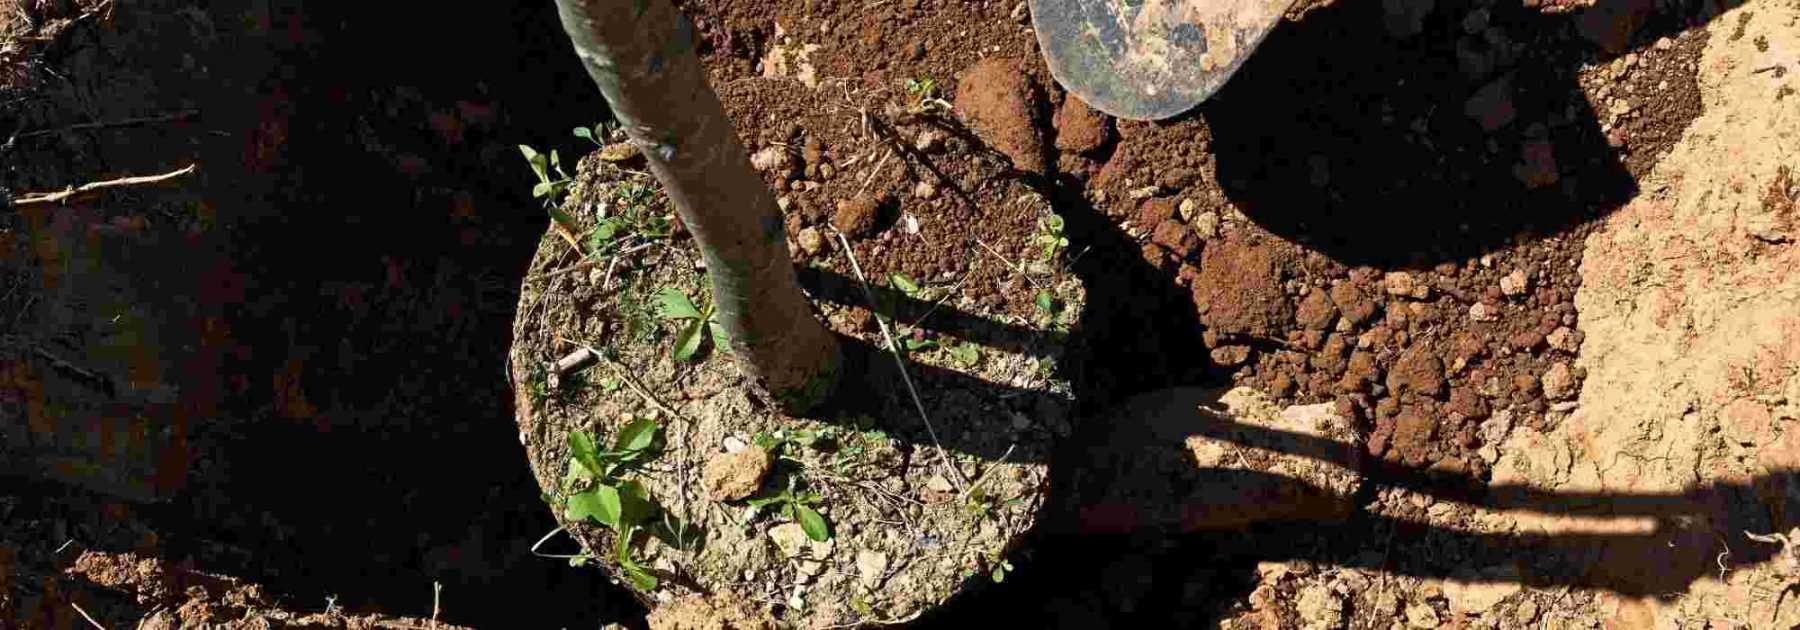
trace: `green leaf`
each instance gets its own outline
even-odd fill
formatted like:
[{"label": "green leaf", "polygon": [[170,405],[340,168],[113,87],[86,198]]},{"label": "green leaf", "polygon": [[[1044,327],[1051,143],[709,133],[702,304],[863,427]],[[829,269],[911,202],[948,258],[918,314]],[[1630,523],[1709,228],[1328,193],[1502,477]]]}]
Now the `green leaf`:
[{"label": "green leaf", "polygon": [[824,542],[830,539],[831,534],[829,525],[825,518],[812,508],[801,505],[795,505],[795,511],[800,525],[809,538],[817,542]]},{"label": "green leaf", "polygon": [[597,487],[596,489],[571,495],[566,502],[565,511],[565,519],[578,522],[591,518],[604,522],[601,514],[602,506]]},{"label": "green leaf", "polygon": [[701,317],[701,312],[684,292],[673,288],[664,288],[660,294],[662,318],[667,319],[696,319]]},{"label": "green leaf", "polygon": [[1050,230],[1055,233],[1061,233],[1065,226],[1065,222],[1062,216],[1058,215],[1053,215],[1048,218],[1047,224]]},{"label": "green leaf", "polygon": [[909,296],[918,295],[919,291],[919,283],[915,282],[902,273],[897,273],[892,275],[888,276],[888,281],[893,283],[895,288]]},{"label": "green leaf", "polygon": [[634,563],[626,564],[622,562],[625,572],[626,579],[631,583],[633,587],[641,591],[654,591],[659,586],[659,581],[656,577]]},{"label": "green leaf", "polygon": [[614,486],[601,484],[597,486],[590,494],[594,497],[594,501],[588,507],[593,518],[603,524],[616,529],[620,528],[622,507],[619,489]]},{"label": "green leaf", "polygon": [[586,127],[577,127],[573,129],[573,136],[593,141],[594,137],[592,131]]},{"label": "green leaf", "polygon": [[1056,307],[1056,301],[1052,294],[1048,291],[1039,291],[1036,296],[1035,302],[1038,310],[1047,313],[1051,313],[1055,311]]},{"label": "green leaf", "polygon": [[647,418],[642,418],[634,421],[621,430],[616,441],[615,451],[642,451],[653,445],[660,427],[654,420]]},{"label": "green leaf", "polygon": [[707,323],[700,319],[695,319],[690,323],[686,325],[677,336],[673,356],[678,361],[687,361],[693,358],[698,351],[703,338],[700,333]]},{"label": "green leaf", "polygon": [[934,349],[939,346],[938,342],[933,338],[927,337],[907,337],[903,343],[906,350],[911,351],[918,351]]},{"label": "green leaf", "polygon": [[539,154],[532,147],[521,144],[518,148],[525,159],[530,163],[535,164]]},{"label": "green leaf", "polygon": [[550,182],[545,181],[534,185],[532,192],[533,198],[540,198],[551,194],[553,187]]},{"label": "green leaf", "polygon": [[789,498],[785,495],[775,495],[762,497],[752,498],[747,501],[747,505],[754,507],[760,507],[787,500]]},{"label": "green leaf", "polygon": [[659,510],[640,481],[632,480],[622,483],[618,488],[618,494],[620,502],[619,522],[628,528],[636,526],[649,520]]},{"label": "green leaf", "polygon": [[558,151],[553,149],[550,154],[550,163],[560,171],[560,156]]},{"label": "green leaf", "polygon": [[571,451],[571,459],[578,462],[587,469],[590,474],[598,476],[602,473],[598,460],[598,452],[591,434],[581,431],[575,431],[568,434],[567,441]]},{"label": "green leaf", "polygon": [[558,208],[552,206],[547,209],[548,214],[557,222],[566,226],[572,226],[574,223],[571,217]]},{"label": "green leaf", "polygon": [[962,366],[969,367],[978,363],[980,359],[980,352],[977,345],[965,343],[956,346],[950,349],[949,353],[953,361]]},{"label": "green leaf", "polygon": [[721,324],[716,321],[710,321],[708,326],[714,346],[717,351],[726,351],[730,349],[729,335]]}]

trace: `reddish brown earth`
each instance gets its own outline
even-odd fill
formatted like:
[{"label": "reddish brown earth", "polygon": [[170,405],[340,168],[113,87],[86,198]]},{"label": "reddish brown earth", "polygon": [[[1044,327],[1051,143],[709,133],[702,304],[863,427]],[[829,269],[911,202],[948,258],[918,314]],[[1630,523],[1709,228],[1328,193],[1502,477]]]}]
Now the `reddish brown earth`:
[{"label": "reddish brown earth", "polygon": [[[1703,13],[1692,3],[1550,1],[1443,6],[1399,19],[1380,2],[1304,1],[1214,100],[1169,122],[1111,121],[1069,98],[1047,74],[1019,3],[925,0],[867,3],[820,0],[684,0],[717,88],[752,153],[775,147],[782,161],[764,174],[782,199],[797,258],[810,259],[826,224],[860,237],[852,245],[871,277],[906,268],[935,281],[962,276],[993,311],[1031,318],[1035,297],[981,252],[899,233],[956,234],[973,225],[1034,234],[1036,212],[1008,204],[1017,184],[1041,190],[1063,217],[1090,303],[1073,332],[1077,396],[1095,410],[1140,391],[1181,384],[1248,383],[1290,402],[1330,402],[1358,420],[1370,452],[1408,474],[1427,469],[1485,479],[1481,422],[1502,411],[1540,431],[1558,425],[1582,376],[1573,366],[1580,243],[1594,221],[1621,205],[1700,109],[1694,76]],[[265,297],[223,317],[235,333],[219,372],[169,377],[218,392],[230,412],[283,425],[234,424],[196,433],[198,488],[179,504],[190,516],[149,525],[164,539],[242,540],[233,548],[292,573],[309,564],[294,539],[326,548],[351,528],[368,542],[316,553],[378,557],[376,568],[335,560],[326,573],[372,591],[398,570],[418,594],[434,575],[461,576],[473,589],[505,571],[546,520],[515,446],[499,379],[516,278],[542,228],[512,144],[564,141],[567,128],[599,116],[589,85],[560,44],[513,50],[480,83],[394,79],[450,72],[431,54],[339,42],[417,26],[397,16],[346,34],[333,29],[356,15],[310,21],[293,10],[285,60],[205,104],[223,137],[194,128],[111,131],[32,150],[38,171],[8,166],[8,188],[41,190],[117,168],[161,165],[141,151],[211,137],[205,154],[238,164],[208,200],[247,235],[211,242],[234,259],[220,284]],[[1079,623],[1193,621],[1240,603],[1247,546],[1227,536],[1176,541],[1153,553],[1123,541],[1045,537],[1009,581],[945,612],[941,624],[1035,610]],[[40,589],[15,579],[79,581],[118,600],[119,621],[159,604],[182,611],[183,557],[156,546],[46,557],[61,541],[31,529],[0,545],[1,620],[26,615]],[[231,615],[262,596],[220,577],[189,599]],[[760,80],[772,49],[816,46],[778,82]],[[1276,548],[1330,547],[1330,533],[1281,531],[1259,544]],[[83,122],[51,104],[27,104],[31,129]],[[519,10],[536,41],[554,41],[545,6]],[[1018,265],[1036,256],[1025,238],[1002,244],[997,256]],[[393,454],[433,443],[430,467]],[[589,577],[577,588],[537,575],[541,589],[598,590]],[[512,67],[535,69],[540,85],[505,80]],[[340,586],[310,582],[296,590],[310,597]],[[356,465],[309,467],[347,452]],[[251,220],[233,213],[237,203],[259,208]],[[460,42],[488,37],[466,24]],[[505,555],[480,546],[504,538]],[[133,156],[96,149],[131,145]],[[548,131],[515,122],[546,119]]]}]

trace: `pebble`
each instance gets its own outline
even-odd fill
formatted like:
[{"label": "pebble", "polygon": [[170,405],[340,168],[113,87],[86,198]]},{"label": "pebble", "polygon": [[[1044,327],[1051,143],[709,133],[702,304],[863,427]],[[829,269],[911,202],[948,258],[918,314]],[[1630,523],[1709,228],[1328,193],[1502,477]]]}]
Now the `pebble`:
[{"label": "pebble", "polygon": [[1530,290],[1530,279],[1523,270],[1515,270],[1500,280],[1500,288],[1505,295],[1512,296],[1519,296],[1524,294]]},{"label": "pebble", "polygon": [[1020,24],[1028,24],[1030,17],[1028,2],[1021,1],[1016,4],[1012,10],[1011,15],[1012,20]]},{"label": "pebble", "polygon": [[945,133],[939,130],[929,128],[920,132],[916,137],[914,141],[914,149],[923,153],[935,153],[943,148],[946,137]]},{"label": "pebble", "polygon": [[1581,335],[1567,326],[1557,328],[1545,338],[1552,348],[1565,352],[1572,353],[1578,352],[1581,344]]},{"label": "pebble", "polygon": [[1199,204],[1192,199],[1183,199],[1178,206],[1178,214],[1183,221],[1192,222],[1195,220]]},{"label": "pebble", "polygon": [[938,189],[936,185],[927,180],[921,180],[915,184],[913,192],[914,196],[919,199],[927,200],[935,198],[938,193]]},{"label": "pebble", "polygon": [[1142,200],[1154,196],[1160,191],[1160,187],[1155,185],[1149,185],[1129,191],[1129,198],[1135,201]]},{"label": "pebble", "polygon": [[1428,630],[1437,628],[1441,622],[1435,609],[1424,603],[1415,603],[1407,607],[1406,616],[1409,627]]},{"label": "pebble", "polygon": [[809,256],[817,255],[823,250],[825,242],[822,233],[815,227],[808,227],[801,230],[797,237],[797,241],[803,251]]},{"label": "pebble", "polygon": [[1204,239],[1211,239],[1219,237],[1219,228],[1221,219],[1217,213],[1209,211],[1200,214],[1193,222],[1193,226],[1197,235]]},{"label": "pebble", "polygon": [[1472,320],[1478,322],[1493,322],[1499,320],[1500,316],[1497,308],[1489,306],[1486,302],[1478,302],[1469,308],[1469,314]]},{"label": "pebble", "polygon": [[757,152],[751,156],[751,165],[759,171],[769,171],[784,167],[789,164],[787,153],[783,147],[775,146],[769,146]]},{"label": "pebble", "polygon": [[1540,383],[1545,396],[1551,400],[1565,400],[1575,395],[1575,378],[1567,363],[1563,362],[1556,362],[1540,379]]},{"label": "pebble", "polygon": [[1419,281],[1409,272],[1390,272],[1383,278],[1387,293],[1394,296],[1409,297],[1422,300],[1430,297],[1431,289],[1428,285]]}]

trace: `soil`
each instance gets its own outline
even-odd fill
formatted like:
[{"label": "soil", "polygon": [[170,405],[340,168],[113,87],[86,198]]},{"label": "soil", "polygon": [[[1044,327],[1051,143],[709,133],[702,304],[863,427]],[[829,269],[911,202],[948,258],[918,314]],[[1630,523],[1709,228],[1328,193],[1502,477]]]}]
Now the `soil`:
[{"label": "soil", "polygon": [[[681,533],[620,541],[617,530],[564,514],[563,526],[599,564],[619,572],[618,544],[660,579],[656,586],[633,586],[650,603],[704,597],[757,602],[774,618],[801,628],[910,621],[993,575],[1035,522],[1048,490],[1049,443],[1067,430],[1072,398],[1056,367],[1066,349],[1052,340],[1081,308],[1083,296],[1060,251],[1007,261],[990,252],[1029,251],[1033,225],[1047,222],[1051,204],[997,165],[981,186],[965,190],[963,211],[981,213],[979,226],[941,222],[933,206],[908,200],[880,233],[856,231],[857,242],[873,244],[867,258],[845,256],[851,234],[835,238],[809,259],[807,283],[822,298],[822,315],[844,342],[849,375],[826,412],[789,417],[754,397],[728,351],[712,342],[698,363],[674,359],[671,350],[691,320],[667,321],[652,307],[677,290],[699,305],[711,300],[692,241],[629,229],[598,248],[576,252],[560,234],[546,234],[523,287],[512,358],[522,440],[553,508],[584,488],[569,483],[571,432],[592,432],[598,443],[612,444],[629,424],[650,417],[663,428],[656,462],[632,475]],[[583,243],[605,219],[640,226],[642,219],[673,214],[653,178],[590,157],[582,161],[562,210]],[[849,136],[804,159],[807,167],[778,172],[783,177],[843,169],[822,187],[812,180],[783,180],[788,190],[863,195],[837,183],[868,179],[886,164],[864,160],[893,143],[873,134],[857,145]],[[784,491],[817,494],[812,507],[828,522],[825,541],[810,537],[796,518],[754,505]],[[867,321],[871,307],[889,318],[893,336],[907,341],[908,374],[894,373],[885,331]],[[800,113],[830,111],[817,101],[790,112],[811,148],[828,115],[806,120]],[[1008,303],[983,297],[1021,294],[1048,301],[1027,319],[1013,315]],[[602,355],[594,368],[552,374],[562,357],[584,352]],[[871,268],[882,270],[869,283],[877,301],[836,304],[831,296],[860,292]],[[955,158],[968,146],[959,140],[917,164]],[[840,203],[836,224],[869,199],[859,195]],[[873,259],[894,251],[919,252],[907,264]],[[967,266],[961,273],[940,276],[939,267]],[[820,231],[797,212],[789,220]]]},{"label": "soil", "polygon": [[[1034,626],[1417,627],[1643,626],[1714,619],[1761,627],[1798,619],[1775,547],[1739,536],[1791,528],[1789,423],[1796,418],[1791,283],[1796,198],[1791,117],[1795,81],[1792,2],[1755,0],[1727,11],[1714,1],[1300,2],[1213,100],[1169,122],[1113,121],[1068,98],[1043,69],[1023,2],[687,0],[716,89],[779,197],[804,281],[834,330],[866,341],[880,336],[832,230],[852,233],[851,252],[877,286],[900,274],[950,302],[940,309],[884,291],[922,344],[923,388],[962,383],[973,401],[1066,383],[1067,415],[1015,407],[1047,440],[1018,467],[1048,477],[1047,524],[1080,508],[1057,501],[1081,480],[1062,455],[1126,429],[1114,405],[1175,386],[1255,389],[1271,409],[1313,409],[1347,421],[1364,451],[1348,517],[1330,526],[1274,524],[1180,536],[1039,529],[1005,545],[1012,570],[997,584],[987,557],[961,597],[913,625],[932,627],[989,619]],[[159,13],[58,2],[56,15],[0,10],[5,190],[31,191],[202,162],[194,181],[0,219],[5,263],[0,443],[54,449],[60,466],[8,454],[7,472],[100,486],[101,496],[39,484],[5,492],[16,510],[53,501],[69,514],[8,523],[0,540],[0,619],[23,619],[53,601],[46,628],[73,622],[71,600],[114,628],[166,611],[208,606],[219,618],[273,605],[298,618],[323,614],[331,593],[346,610],[384,609],[395,624],[430,617],[429,584],[446,582],[444,621],[479,626],[587,625],[640,612],[598,569],[569,569],[526,550],[556,523],[535,486],[564,472],[540,443],[535,480],[522,459],[506,375],[508,332],[536,296],[572,294],[557,310],[603,334],[605,267],[543,278],[580,258],[546,230],[514,145],[554,143],[572,163],[582,150],[565,129],[602,119],[603,107],[560,40],[547,1],[450,13],[400,6],[342,11],[280,3],[216,3]],[[150,444],[91,472],[98,421],[44,433],[18,419],[47,400],[75,418],[122,418],[114,444],[147,434]],[[1005,381],[1002,360],[1058,347],[1048,379]],[[946,444],[979,464],[999,460],[1006,446],[973,431]],[[1037,267],[1053,215],[1065,226],[1067,268]],[[988,383],[975,388],[949,350],[977,338]],[[1046,319],[1030,274],[1049,274],[1070,308]],[[734,377],[713,357],[693,399],[723,397]],[[164,121],[27,136],[17,132],[147,116]],[[1640,521],[1595,525],[1582,510],[1677,523],[1639,536]],[[389,40],[399,31],[495,45],[426,47]],[[675,392],[673,362],[642,356],[658,392]],[[537,366],[571,350],[543,338],[528,348]],[[894,440],[918,463],[916,433]],[[627,388],[600,399],[642,406]],[[141,578],[101,569],[149,564]],[[846,545],[830,561],[859,571]],[[1252,472],[1282,460],[1252,452]],[[202,582],[194,596],[162,585]]]}]

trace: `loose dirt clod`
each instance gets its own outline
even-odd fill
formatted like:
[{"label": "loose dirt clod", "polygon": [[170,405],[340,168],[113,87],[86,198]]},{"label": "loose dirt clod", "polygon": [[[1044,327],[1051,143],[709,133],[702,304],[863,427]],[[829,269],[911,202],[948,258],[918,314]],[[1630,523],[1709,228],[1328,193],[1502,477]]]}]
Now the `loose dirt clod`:
[{"label": "loose dirt clod", "polygon": [[1056,149],[1078,153],[1086,153],[1097,149],[1107,142],[1111,134],[1109,118],[1089,106],[1079,98],[1070,93],[1055,114],[1054,125],[1057,131]]},{"label": "loose dirt clod", "polygon": [[1043,173],[1047,165],[1045,140],[1035,118],[1039,91],[1033,79],[1022,70],[1020,60],[994,57],[980,61],[959,75],[955,110],[981,138],[1011,159],[1015,168],[1022,171]]},{"label": "loose dirt clod", "polygon": [[860,195],[848,200],[840,200],[837,204],[837,209],[832,218],[832,226],[849,236],[860,238],[873,234],[879,223],[883,199],[868,195]]},{"label": "loose dirt clod", "polygon": [[708,497],[715,501],[732,501],[746,498],[755,493],[770,469],[771,462],[768,452],[760,447],[752,445],[734,452],[715,455],[706,465],[703,472],[703,481]]}]

